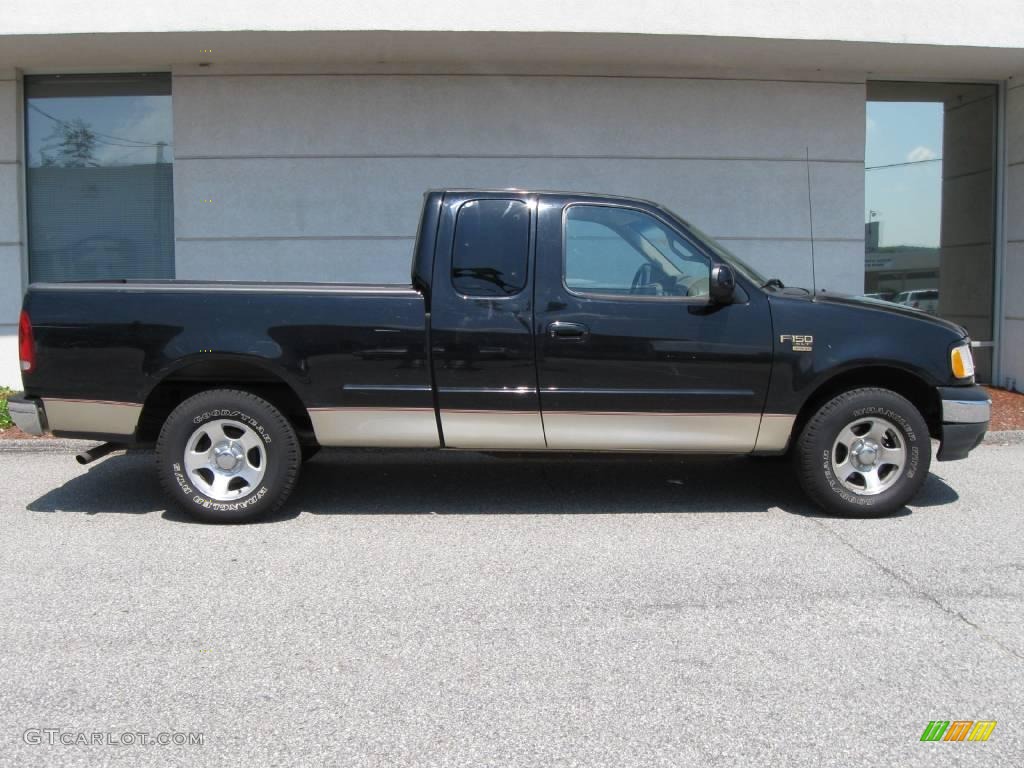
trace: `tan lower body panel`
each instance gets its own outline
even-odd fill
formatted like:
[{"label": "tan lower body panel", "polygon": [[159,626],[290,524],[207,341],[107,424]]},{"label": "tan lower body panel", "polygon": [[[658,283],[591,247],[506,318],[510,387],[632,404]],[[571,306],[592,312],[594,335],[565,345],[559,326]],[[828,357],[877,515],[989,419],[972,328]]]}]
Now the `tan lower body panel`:
[{"label": "tan lower body panel", "polygon": [[755,449],[759,451],[782,451],[788,446],[796,416],[787,414],[765,414],[761,419],[760,428],[758,432]]},{"label": "tan lower body panel", "polygon": [[561,411],[557,412],[545,412],[543,416],[548,448],[558,450],[590,450],[716,452],[749,452],[755,445],[761,418],[759,414],[606,413]]},{"label": "tan lower body panel", "polygon": [[435,411],[430,408],[312,408],[308,409],[317,441],[321,446],[336,447],[440,447]]},{"label": "tan lower body panel", "polygon": [[[778,414],[756,414],[561,412],[539,412],[442,410],[441,417],[446,447],[470,450],[537,450],[687,452],[745,453],[754,450],[783,450],[787,445],[795,416]],[[440,447],[434,410],[425,408],[314,408],[308,410],[317,440],[323,446],[348,447]]]},{"label": "tan lower body panel", "polygon": [[48,424],[51,431],[94,433],[129,436],[134,434],[142,408],[142,404],[120,402],[55,398],[42,398]]},{"label": "tan lower body panel", "polygon": [[545,450],[544,431],[540,413],[535,411],[466,411],[441,409],[441,421],[446,447],[479,450]]}]

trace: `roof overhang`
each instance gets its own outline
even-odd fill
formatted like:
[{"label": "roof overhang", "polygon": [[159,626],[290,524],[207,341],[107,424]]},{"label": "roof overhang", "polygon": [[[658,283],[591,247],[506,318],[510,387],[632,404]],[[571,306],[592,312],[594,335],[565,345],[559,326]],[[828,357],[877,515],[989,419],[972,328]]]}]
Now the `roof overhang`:
[{"label": "roof overhang", "polygon": [[566,74],[681,75],[734,73],[751,76],[862,80],[876,78],[999,80],[1024,73],[1024,49],[1020,48],[744,37],[566,32],[315,31],[213,31],[209,32],[142,32],[0,36],[0,67],[42,72],[181,67],[204,64],[227,70],[294,65],[307,71],[312,65],[334,71],[457,71],[538,74]]}]

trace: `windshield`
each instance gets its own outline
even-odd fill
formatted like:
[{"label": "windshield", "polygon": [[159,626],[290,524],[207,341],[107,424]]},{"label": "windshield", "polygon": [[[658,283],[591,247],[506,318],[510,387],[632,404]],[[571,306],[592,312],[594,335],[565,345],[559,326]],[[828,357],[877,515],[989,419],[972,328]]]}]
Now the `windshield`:
[{"label": "windshield", "polygon": [[698,238],[721,259],[733,267],[746,278],[758,286],[763,286],[768,280],[756,270],[718,242],[689,222],[673,213],[669,212],[675,218],[680,221]]}]

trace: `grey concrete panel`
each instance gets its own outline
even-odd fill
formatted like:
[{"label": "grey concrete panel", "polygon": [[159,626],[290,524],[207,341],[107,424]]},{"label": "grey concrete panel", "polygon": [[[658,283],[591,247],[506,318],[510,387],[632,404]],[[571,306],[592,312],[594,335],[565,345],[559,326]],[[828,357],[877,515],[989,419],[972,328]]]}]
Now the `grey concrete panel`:
[{"label": "grey concrete panel", "polygon": [[7,163],[14,162],[17,158],[18,123],[17,90],[16,83],[12,81],[0,81],[0,163]]},{"label": "grey concrete panel", "polygon": [[[993,286],[993,250],[990,244],[977,246],[943,247],[940,251],[939,307],[943,316],[983,315],[991,321]],[[991,338],[991,327],[988,335],[982,338]]]},{"label": "grey concrete panel", "polygon": [[[729,162],[702,160],[672,161],[630,160],[386,159],[263,159],[179,161],[175,169],[176,234],[180,237],[414,235],[424,190],[436,187],[519,187],[612,193],[649,198],[666,205],[712,235],[800,238],[809,236],[806,170],[803,163],[753,161]],[[861,190],[863,171],[857,164],[834,165],[820,175],[836,180],[833,187],[822,187],[814,213],[817,237],[863,237],[859,220],[862,195],[841,194],[843,189]],[[832,211],[837,204],[850,211]]]},{"label": "grey concrete panel", "polygon": [[816,282],[818,289],[825,289],[832,292],[860,295],[864,291],[865,258],[863,242],[839,242],[815,241],[815,260]]},{"label": "grey concrete panel", "polygon": [[176,149],[178,156],[408,154],[490,154],[760,157],[802,157],[808,145],[813,158],[856,160],[864,155],[864,86],[860,84],[602,77],[314,76],[176,77],[174,81]]},{"label": "grey concrete panel", "polygon": [[179,241],[176,245],[176,275],[178,279],[232,280],[388,283],[409,284],[413,239],[403,240],[301,240],[241,241]]},{"label": "grey concrete panel", "polygon": [[1005,223],[1007,240],[1016,241],[1024,241],[1024,163],[1008,167],[1006,174],[1005,192],[1006,196],[1006,216]]},{"label": "grey concrete panel", "polygon": [[943,180],[942,188],[943,202],[941,218],[941,245],[966,245],[993,241],[993,207],[994,199],[993,176],[992,171],[988,171],[956,178]]},{"label": "grey concrete panel", "polygon": [[975,100],[957,108],[949,109],[945,112],[943,129],[943,177],[948,178],[992,168],[994,156],[993,146],[995,107],[995,97]]},{"label": "grey concrete panel", "polygon": [[1024,318],[1024,242],[1010,243],[1006,246],[1004,257],[1004,270],[1001,281],[1002,285],[1003,309],[1005,316]]},{"label": "grey concrete panel", "polygon": [[[1008,89],[1006,103],[1007,159],[1009,163],[1024,163],[1024,87],[1017,87]],[[1024,77],[1015,82],[1019,85],[1024,85]]]},{"label": "grey concrete panel", "polygon": [[21,376],[18,355],[18,330],[17,325],[0,325],[0,386],[5,386],[17,390],[21,389]]},{"label": "grey concrete panel", "polygon": [[12,245],[0,245],[0,324],[17,324],[22,300],[21,263],[21,251],[20,246]]},{"label": "grey concrete panel", "polygon": [[20,242],[19,198],[19,166],[14,164],[0,164],[0,243],[11,243]]},{"label": "grey concrete panel", "polygon": [[1008,379],[1015,379],[1016,391],[1024,391],[1024,319],[1008,318],[1004,322],[1001,346],[1002,350],[1002,380],[999,384],[1008,385]]},{"label": "grey concrete panel", "polygon": [[862,238],[864,233],[864,170],[862,164],[812,163],[810,164],[811,178],[811,199],[813,203],[814,237],[845,237]]}]

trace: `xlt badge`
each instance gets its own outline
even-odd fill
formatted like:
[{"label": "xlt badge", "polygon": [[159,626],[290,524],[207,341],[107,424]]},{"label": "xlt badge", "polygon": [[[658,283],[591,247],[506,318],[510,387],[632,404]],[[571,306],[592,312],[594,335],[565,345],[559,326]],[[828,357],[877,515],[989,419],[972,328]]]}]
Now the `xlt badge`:
[{"label": "xlt badge", "polygon": [[813,335],[802,335],[784,334],[780,336],[780,342],[784,344],[787,342],[791,343],[793,351],[806,352],[813,351]]}]

